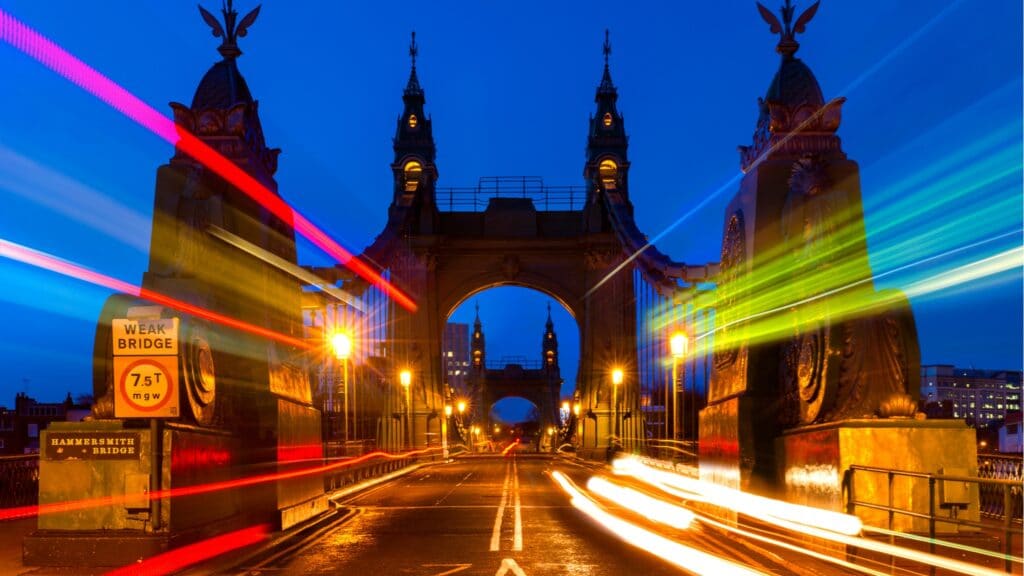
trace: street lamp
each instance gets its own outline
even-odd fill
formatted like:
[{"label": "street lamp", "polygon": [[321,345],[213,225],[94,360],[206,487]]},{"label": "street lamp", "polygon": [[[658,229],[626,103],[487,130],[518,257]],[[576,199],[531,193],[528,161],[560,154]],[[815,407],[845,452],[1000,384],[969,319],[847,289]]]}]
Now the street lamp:
[{"label": "street lamp", "polygon": [[679,361],[685,356],[688,346],[688,337],[682,332],[675,332],[670,339],[670,350],[672,357],[672,400],[671,404],[672,418],[672,427],[671,436],[674,440],[679,434],[681,423],[681,412],[679,405]]},{"label": "street lamp", "polygon": [[351,353],[352,347],[352,342],[350,336],[343,332],[335,332],[331,338],[331,344],[336,358],[342,362],[342,392],[344,396],[343,420],[344,428],[344,433],[343,437],[346,445],[349,439],[349,396],[347,388],[348,384],[347,371],[347,361]]},{"label": "street lamp", "polygon": [[618,440],[620,435],[619,426],[619,414],[617,396],[618,387],[623,381],[623,371],[617,368],[612,371],[613,395],[614,416],[615,420],[614,431],[615,439]]},{"label": "street lamp", "polygon": [[408,369],[400,371],[400,382],[405,390],[406,398],[406,430],[408,438],[408,445],[411,450],[413,444],[413,438],[414,438],[412,430],[413,423],[411,419],[411,373]]},{"label": "street lamp", "polygon": [[448,432],[447,428],[448,420],[451,416],[453,412],[452,406],[447,403],[444,407],[444,413],[445,417],[442,421],[442,429],[441,433],[442,437],[442,447],[443,459],[447,460],[449,455],[448,444]]}]

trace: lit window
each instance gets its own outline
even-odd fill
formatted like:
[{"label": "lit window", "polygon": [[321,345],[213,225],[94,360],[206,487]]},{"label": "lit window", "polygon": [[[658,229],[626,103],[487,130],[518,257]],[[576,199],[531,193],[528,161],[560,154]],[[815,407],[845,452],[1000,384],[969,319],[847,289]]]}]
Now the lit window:
[{"label": "lit window", "polygon": [[409,118],[408,119],[408,124],[409,128],[414,129],[416,128],[418,124],[418,120],[415,114],[410,114]]},{"label": "lit window", "polygon": [[413,192],[417,190],[422,176],[422,165],[417,161],[413,160],[406,163],[404,167],[405,187],[405,192]]},{"label": "lit window", "polygon": [[606,112],[604,115],[603,119],[603,123],[605,127],[611,127],[613,122],[613,119],[611,114]]},{"label": "lit window", "polygon": [[618,166],[613,160],[605,159],[599,164],[599,175],[602,182],[606,189],[616,189],[617,173]]},{"label": "lit window", "polygon": [[447,351],[447,357],[451,358],[452,356],[453,358],[453,351]]}]

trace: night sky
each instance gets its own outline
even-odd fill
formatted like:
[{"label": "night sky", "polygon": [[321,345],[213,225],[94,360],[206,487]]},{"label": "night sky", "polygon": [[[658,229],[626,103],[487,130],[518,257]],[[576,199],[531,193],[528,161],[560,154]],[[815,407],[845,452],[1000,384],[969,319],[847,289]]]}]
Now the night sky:
[{"label": "night sky", "polygon": [[[738,145],[750,144],[758,105],[778,65],[777,42],[751,2],[667,2],[627,8],[620,2],[397,3],[287,2],[268,0],[245,39],[238,64],[256,100],[269,146],[283,148],[277,179],[283,197],[351,250],[359,253],[382,230],[392,193],[391,142],[409,69],[409,32],[416,29],[420,50],[417,62],[437,145],[438,186],[472,186],[484,175],[541,175],[549,185],[581,185],[588,119],[601,73],[604,29],[611,29],[611,69],[630,140],[630,192],[639,226],[652,238],[686,215],[685,220],[656,243],[674,259],[696,264],[719,260],[724,207],[737,188]],[[846,154],[860,164],[869,246],[876,275],[954,250],[878,282],[900,288],[1021,245],[1021,4],[1010,0],[867,2],[824,0],[796,54],[814,71],[826,97],[847,96],[840,133]],[[147,267],[155,172],[174,153],[169,145],[7,44],[0,44],[0,66],[6,79],[0,98],[0,238],[59,256],[135,284]],[[202,74],[219,59],[214,39],[191,2],[0,0],[0,6],[169,116],[168,101],[189,103]],[[16,390],[48,401],[91,391],[90,361],[95,321],[109,291],[0,258],[0,405],[12,405]],[[912,298],[925,363],[1020,369],[1022,362],[1022,270],[1017,268],[944,286]],[[538,355],[548,297],[520,289],[496,289],[467,300],[452,319],[472,323],[474,302],[479,302],[491,356]],[[579,334],[572,318],[560,306],[554,312],[568,393],[575,380]],[[301,242],[300,263],[326,265],[327,257]],[[243,15],[256,3],[240,0],[235,7]],[[203,4],[219,15],[219,1]]]}]

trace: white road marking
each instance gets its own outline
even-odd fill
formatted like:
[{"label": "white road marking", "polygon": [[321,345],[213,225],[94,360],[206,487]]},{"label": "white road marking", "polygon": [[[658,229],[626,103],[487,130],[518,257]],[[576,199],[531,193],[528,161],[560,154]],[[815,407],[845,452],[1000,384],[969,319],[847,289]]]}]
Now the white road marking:
[{"label": "white road marking", "polygon": [[472,475],[472,472],[468,472],[467,475],[441,498],[435,502],[434,506],[438,506],[444,501],[453,493],[455,489],[461,486],[470,475]]},{"label": "white road marking", "polygon": [[505,558],[494,576],[503,576],[507,574],[511,571],[514,576],[526,576],[525,572],[517,564],[514,559],[509,558]]},{"label": "white road marking", "polygon": [[521,515],[521,503],[519,487],[517,460],[513,456],[513,471],[514,515],[514,536],[513,551],[523,551],[523,546],[522,524]]},{"label": "white road marking", "polygon": [[457,487],[462,485],[473,473],[474,472],[470,472],[466,474],[466,476],[457,484],[456,485]]},{"label": "white road marking", "polygon": [[500,545],[501,526],[505,508],[507,502],[511,472],[511,464],[506,465],[506,473],[503,487],[501,500],[497,512],[492,532],[492,537],[490,543],[490,551],[500,551]]}]

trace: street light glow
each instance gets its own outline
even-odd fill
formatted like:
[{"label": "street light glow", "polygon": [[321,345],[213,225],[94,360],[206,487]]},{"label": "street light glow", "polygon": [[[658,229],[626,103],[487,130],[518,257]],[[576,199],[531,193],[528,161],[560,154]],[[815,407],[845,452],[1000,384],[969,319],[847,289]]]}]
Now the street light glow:
[{"label": "street light glow", "polygon": [[617,368],[612,371],[612,381],[614,385],[619,386],[623,381],[623,371]]},{"label": "street light glow", "polygon": [[351,354],[352,346],[352,341],[350,336],[343,332],[336,332],[331,337],[330,341],[336,358],[340,360],[347,360]]},{"label": "street light glow", "polygon": [[459,400],[458,400],[456,405],[458,413],[462,414],[465,412],[467,405],[466,401],[461,399]]},{"label": "street light glow", "polygon": [[453,409],[451,405],[445,405],[444,408],[444,412],[446,417],[450,417],[453,413]]},{"label": "street light glow", "polygon": [[688,346],[688,338],[683,332],[675,332],[670,339],[670,348],[672,356],[676,358],[681,358],[686,354]]},{"label": "street light glow", "polygon": [[408,388],[411,383],[411,372],[408,370],[402,370],[400,373],[400,382],[402,386]]}]

